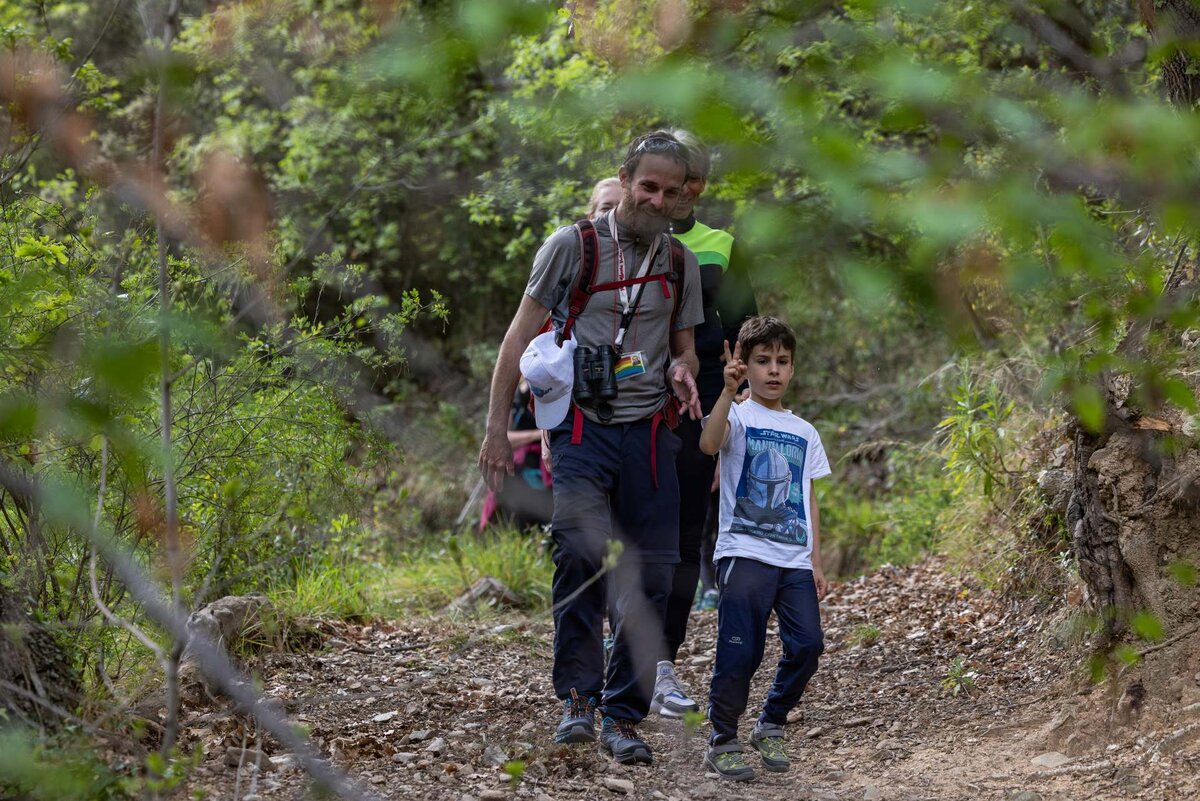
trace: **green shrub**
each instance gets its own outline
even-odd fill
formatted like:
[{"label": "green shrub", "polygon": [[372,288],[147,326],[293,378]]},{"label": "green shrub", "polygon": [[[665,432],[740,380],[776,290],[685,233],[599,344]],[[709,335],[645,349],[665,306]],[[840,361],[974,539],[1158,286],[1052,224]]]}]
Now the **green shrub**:
[{"label": "green shrub", "polygon": [[822,547],[827,551],[832,549],[839,552],[839,575],[852,575],[885,563],[906,564],[916,561],[939,545],[953,497],[951,484],[942,470],[940,458],[924,450],[901,443],[892,443],[885,458],[886,482],[883,490],[873,495],[866,495],[861,488],[848,483],[834,481],[823,487],[819,483]]},{"label": "green shrub", "polygon": [[970,694],[975,687],[976,671],[970,669],[964,657],[958,656],[953,660],[941,682],[942,688],[952,696],[956,697],[960,694]]}]

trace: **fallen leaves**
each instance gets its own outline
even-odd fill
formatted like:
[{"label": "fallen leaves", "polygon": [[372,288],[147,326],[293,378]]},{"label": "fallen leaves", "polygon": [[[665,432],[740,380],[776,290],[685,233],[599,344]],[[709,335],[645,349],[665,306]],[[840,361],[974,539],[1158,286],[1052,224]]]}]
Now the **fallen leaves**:
[{"label": "fallen leaves", "polygon": [[[1057,797],[1096,797],[1085,760],[1047,769],[1028,762],[1037,749],[1007,763],[1003,775],[990,767],[999,754],[995,740],[971,736],[1027,711],[1024,703],[1050,704],[1065,675],[1068,655],[1045,647],[1048,625],[1044,614],[949,574],[936,561],[908,567],[885,567],[873,575],[836,585],[822,608],[827,649],[800,705],[789,716],[788,744],[796,766],[791,774],[760,774],[749,796],[722,780],[705,778],[702,761],[707,725],[689,739],[678,722],[646,721],[638,729],[654,750],[655,766],[640,770],[618,765],[594,748],[557,746],[549,740],[559,712],[550,677],[551,623],[489,616],[477,622],[435,619],[359,624],[313,621],[309,628],[320,633],[322,651],[268,654],[258,668],[268,694],[286,703],[292,719],[307,726],[318,746],[384,798],[420,801],[499,801],[503,799],[548,801],[628,796],[658,801],[692,799],[792,801],[799,797],[818,799],[985,797],[971,786],[991,787],[998,798],[1028,789],[1020,782],[1059,781]],[[227,712],[204,712],[186,721],[191,742],[203,742],[209,757],[189,781],[214,797],[231,797],[233,768],[223,765],[229,748],[258,749],[252,725]],[[715,613],[695,613],[676,670],[703,709],[715,651]],[[260,775],[257,794],[265,801],[302,796],[306,779],[300,770],[280,770]],[[753,685],[745,726],[757,715],[781,652],[774,634]],[[977,690],[952,697],[942,684],[959,656],[972,671]],[[851,635],[865,624],[878,629],[878,637],[865,641]],[[1190,728],[1178,751],[1186,758],[1193,738]],[[290,755],[273,755],[272,765],[286,764]],[[974,770],[973,786],[960,778]]]}]

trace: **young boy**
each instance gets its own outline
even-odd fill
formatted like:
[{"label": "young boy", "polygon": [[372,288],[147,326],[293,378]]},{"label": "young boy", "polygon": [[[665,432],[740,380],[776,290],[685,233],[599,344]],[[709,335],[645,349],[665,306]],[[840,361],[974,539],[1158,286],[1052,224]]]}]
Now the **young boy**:
[{"label": "young boy", "polygon": [[[746,709],[751,679],[763,657],[769,614],[775,610],[783,650],[774,681],[749,740],[768,771],[786,771],[790,764],[784,748],[784,725],[788,712],[795,707],[815,669],[824,644],[817,603],[828,591],[819,556],[818,507],[811,490],[812,480],[831,474],[819,435],[812,425],[783,408],[781,399],[794,373],[795,335],[787,325],[772,317],[752,317],[742,325],[732,355],[725,343],[724,389],[705,422],[699,447],[709,455],[720,453],[720,524],[714,559],[719,585],[717,654],[709,694],[708,717],[713,727],[704,763],[723,777],[744,781],[754,777],[737,737],[738,720]],[[743,380],[749,380],[750,399],[739,405],[732,403]]]}]

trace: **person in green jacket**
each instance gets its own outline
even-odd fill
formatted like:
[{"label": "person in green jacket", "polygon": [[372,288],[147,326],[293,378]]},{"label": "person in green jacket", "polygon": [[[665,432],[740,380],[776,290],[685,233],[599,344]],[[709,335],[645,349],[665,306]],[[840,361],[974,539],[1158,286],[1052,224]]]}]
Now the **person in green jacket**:
[{"label": "person in green jacket", "polygon": [[[686,182],[672,213],[671,233],[696,254],[700,270],[705,321],[695,328],[695,350],[700,362],[696,381],[702,410],[707,416],[724,387],[722,355],[725,341],[735,342],[742,321],[759,313],[745,267],[732,258],[734,236],[696,220],[695,204],[706,188],[711,166],[710,151],[696,136],[678,129],[671,133],[687,148],[689,155]],[[701,422],[684,417],[675,432],[683,442],[676,461],[680,490],[680,562],[676,568],[664,621],[664,637],[667,659],[659,662],[651,710],[662,716],[676,718],[698,710],[698,705],[688,696],[674,672],[674,662],[686,635],[687,623],[701,570],[701,552],[706,518],[710,505],[716,460],[699,449]]]}]

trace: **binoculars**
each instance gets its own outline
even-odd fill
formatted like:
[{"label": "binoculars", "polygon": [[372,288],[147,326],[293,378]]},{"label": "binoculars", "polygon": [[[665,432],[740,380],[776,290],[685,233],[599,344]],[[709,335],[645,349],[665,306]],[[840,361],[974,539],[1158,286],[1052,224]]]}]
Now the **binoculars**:
[{"label": "binoculars", "polygon": [[581,346],[576,348],[573,356],[574,370],[574,399],[579,406],[592,406],[601,422],[608,422],[612,416],[611,402],[618,397],[618,388],[615,370],[617,355],[613,346],[605,345],[596,348]]}]

